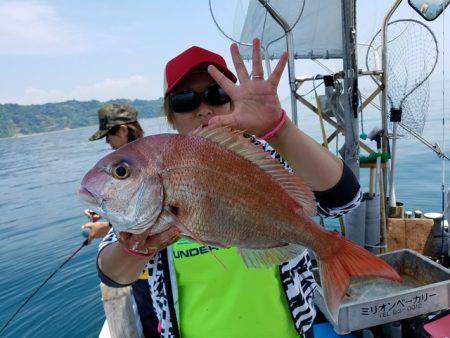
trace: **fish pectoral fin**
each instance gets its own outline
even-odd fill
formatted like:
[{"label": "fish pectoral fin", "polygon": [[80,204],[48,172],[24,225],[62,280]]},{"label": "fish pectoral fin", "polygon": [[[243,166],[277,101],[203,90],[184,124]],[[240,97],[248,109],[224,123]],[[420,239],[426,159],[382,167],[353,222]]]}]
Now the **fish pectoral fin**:
[{"label": "fish pectoral fin", "polygon": [[284,246],[278,247],[259,249],[255,249],[237,248],[246,266],[250,268],[269,267],[275,265],[279,265],[288,261],[294,258],[303,253],[306,248],[300,245],[296,244],[289,244]]}]

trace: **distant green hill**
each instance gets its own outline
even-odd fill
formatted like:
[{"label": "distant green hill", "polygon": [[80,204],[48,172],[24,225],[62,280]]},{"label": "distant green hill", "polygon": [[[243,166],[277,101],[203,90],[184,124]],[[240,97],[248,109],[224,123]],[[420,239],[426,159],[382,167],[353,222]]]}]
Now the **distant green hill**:
[{"label": "distant green hill", "polygon": [[75,128],[98,124],[97,110],[105,104],[118,103],[124,103],[129,104],[137,109],[139,118],[146,118],[162,116],[162,98],[155,100],[127,100],[123,99],[104,102],[94,100],[85,102],[81,102],[75,100],[58,103],[51,103],[39,105],[29,105],[7,104],[0,105],[0,138],[11,137],[20,134],[26,134],[37,133],[60,130],[67,128]]}]

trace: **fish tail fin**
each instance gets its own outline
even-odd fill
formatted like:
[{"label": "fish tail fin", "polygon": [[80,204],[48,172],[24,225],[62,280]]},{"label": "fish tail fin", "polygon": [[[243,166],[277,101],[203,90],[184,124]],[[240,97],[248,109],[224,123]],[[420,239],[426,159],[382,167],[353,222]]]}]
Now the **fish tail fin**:
[{"label": "fish tail fin", "polygon": [[[321,284],[324,294],[324,298],[333,321],[337,322],[340,304],[349,286],[352,277],[381,277],[402,283],[402,279],[394,268],[368,251],[357,245],[343,236],[338,241],[337,250],[328,253],[318,261]],[[334,233],[333,236],[339,235]]]}]

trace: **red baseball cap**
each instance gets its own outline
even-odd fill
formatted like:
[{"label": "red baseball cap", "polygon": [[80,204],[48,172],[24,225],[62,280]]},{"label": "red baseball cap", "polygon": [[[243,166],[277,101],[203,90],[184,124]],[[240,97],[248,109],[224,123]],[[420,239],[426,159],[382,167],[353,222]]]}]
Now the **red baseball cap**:
[{"label": "red baseball cap", "polygon": [[237,80],[236,76],[229,70],[223,57],[217,54],[202,48],[195,46],[193,46],[183,52],[171,60],[166,64],[164,78],[164,98],[191,72],[201,70],[206,70],[209,65],[213,65],[219,69],[224,75],[234,82],[238,81]]}]

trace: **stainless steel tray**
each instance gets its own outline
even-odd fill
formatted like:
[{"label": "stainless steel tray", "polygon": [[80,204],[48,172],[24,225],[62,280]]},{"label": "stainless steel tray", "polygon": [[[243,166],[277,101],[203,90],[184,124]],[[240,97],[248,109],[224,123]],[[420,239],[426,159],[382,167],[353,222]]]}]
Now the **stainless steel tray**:
[{"label": "stainless steel tray", "polygon": [[316,304],[333,326],[337,334],[345,334],[354,331],[390,322],[404,319],[436,311],[450,308],[450,270],[442,266],[422,255],[408,249],[402,249],[378,256],[395,268],[404,279],[402,284],[379,278],[371,279],[355,279],[351,282],[348,294],[344,299],[339,310],[338,323],[332,321],[325,305],[317,269],[312,270],[319,285],[315,293],[315,300]]}]

